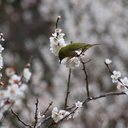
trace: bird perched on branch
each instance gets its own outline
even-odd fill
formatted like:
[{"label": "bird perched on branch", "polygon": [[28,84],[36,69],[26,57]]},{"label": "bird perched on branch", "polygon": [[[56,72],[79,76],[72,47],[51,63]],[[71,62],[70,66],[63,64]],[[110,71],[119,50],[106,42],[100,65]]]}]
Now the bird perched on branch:
[{"label": "bird perched on branch", "polygon": [[[71,58],[74,57],[78,57],[91,47],[96,45],[100,45],[98,44],[93,44],[79,43],[72,43],[68,45],[66,45],[66,46],[61,48],[59,52],[59,56],[60,64],[62,60],[67,57]],[[75,51],[80,51],[79,55],[78,52]]]}]

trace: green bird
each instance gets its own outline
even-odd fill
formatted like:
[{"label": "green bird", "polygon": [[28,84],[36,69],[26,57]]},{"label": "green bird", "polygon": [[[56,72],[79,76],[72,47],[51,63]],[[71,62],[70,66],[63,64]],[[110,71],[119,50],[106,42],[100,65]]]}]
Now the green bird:
[{"label": "green bird", "polygon": [[[95,45],[100,45],[98,44],[93,44],[79,43],[72,43],[68,45],[66,45],[66,46],[61,48],[59,51],[59,56],[60,64],[62,60],[67,57],[71,58],[74,57],[78,57],[87,50],[91,47]],[[78,52],[75,51],[81,51],[79,55]]]}]

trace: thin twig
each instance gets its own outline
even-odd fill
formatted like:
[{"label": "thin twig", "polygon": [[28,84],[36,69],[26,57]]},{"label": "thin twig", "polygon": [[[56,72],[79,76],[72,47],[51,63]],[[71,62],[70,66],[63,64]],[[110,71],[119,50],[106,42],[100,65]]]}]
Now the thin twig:
[{"label": "thin twig", "polygon": [[31,63],[33,58],[33,56],[31,56],[28,62],[29,63]]},{"label": "thin twig", "polygon": [[[47,120],[51,119],[51,116],[48,116],[48,117],[43,120],[43,121],[38,124],[37,128],[41,128],[39,127],[44,124]],[[46,113],[49,109],[53,102],[53,100],[50,104],[49,102],[49,105],[43,114],[44,116]]]},{"label": "thin twig", "polygon": [[55,125],[55,122],[53,120],[52,123],[46,128],[49,128],[54,125]]},{"label": "thin twig", "polygon": [[58,16],[56,22],[56,28],[58,28],[58,21],[60,20],[60,16]]},{"label": "thin twig", "polygon": [[113,73],[109,67],[109,65],[108,64],[104,62],[104,63],[106,66],[108,70],[108,73],[109,71],[112,75]]},{"label": "thin twig", "polygon": [[64,109],[66,110],[68,99],[68,98],[70,91],[70,84],[71,72],[71,67],[69,70],[68,80],[67,85],[67,89],[65,101]]},{"label": "thin twig", "polygon": [[[109,64],[108,64],[105,62],[104,62],[108,70],[108,72],[110,72],[113,76],[113,73],[109,66]],[[117,79],[119,83],[120,82],[122,84],[123,84],[121,80],[120,79],[120,78]],[[128,87],[124,85],[127,89]]]},{"label": "thin twig", "polygon": [[28,126],[30,128],[34,128],[32,126],[26,123],[22,120],[20,118],[13,110],[11,110],[12,114],[14,114],[19,121],[25,126]]},{"label": "thin twig", "polygon": [[78,109],[80,107],[75,107],[75,109],[63,118],[57,122],[57,124],[62,121],[68,117]]},{"label": "thin twig", "polygon": [[89,101],[98,99],[103,98],[108,96],[117,95],[126,95],[126,93],[122,92],[107,92],[109,93],[102,94],[98,96],[94,96],[86,99],[83,101],[83,104],[87,103]]},{"label": "thin twig", "polygon": [[41,124],[42,125],[47,121],[51,119],[51,116],[49,116],[45,118],[42,122],[38,124],[37,128],[40,128]]},{"label": "thin twig", "polygon": [[43,114],[44,116],[46,113],[49,109],[53,102],[53,100],[50,104],[49,102],[49,105]]},{"label": "thin twig", "polygon": [[108,93],[97,96],[91,97],[93,98],[89,100],[94,100],[105,97],[115,95],[126,95],[126,93],[122,92],[108,92]]},{"label": "thin twig", "polygon": [[82,61],[84,60],[80,59],[83,66],[83,70],[85,75],[86,87],[87,95],[88,99],[90,95],[89,90],[88,75],[88,74],[86,70],[85,64],[91,61],[91,58],[89,61],[85,62]]},{"label": "thin twig", "polygon": [[34,128],[36,128],[36,126],[38,122],[37,114],[38,112],[38,105],[39,101],[37,97],[37,102],[35,104],[36,108],[35,113],[35,118],[34,116],[35,119]]},{"label": "thin twig", "polygon": [[[16,102],[12,102],[11,104],[6,111],[3,112],[3,115],[0,121],[0,124],[3,122],[8,113],[8,112],[14,104]],[[5,104],[1,107],[3,108],[6,104]],[[9,101],[7,100],[7,102],[11,102]],[[1,109],[1,108],[0,107],[0,109]]]}]

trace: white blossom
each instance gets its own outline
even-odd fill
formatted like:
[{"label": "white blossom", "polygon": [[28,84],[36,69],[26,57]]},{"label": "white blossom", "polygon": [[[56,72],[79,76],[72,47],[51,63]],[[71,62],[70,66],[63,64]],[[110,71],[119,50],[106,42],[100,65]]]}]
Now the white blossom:
[{"label": "white blossom", "polygon": [[4,46],[3,48],[1,44],[0,45],[0,53],[4,50]]},{"label": "white blossom", "polygon": [[28,82],[30,79],[32,74],[29,69],[30,68],[24,68],[23,72],[23,76],[24,76],[26,82]]},{"label": "white blossom", "polygon": [[109,65],[112,61],[113,60],[107,59],[106,58],[105,63]]},{"label": "white blossom", "polygon": [[120,79],[121,82],[118,82],[117,89],[124,92],[128,95],[128,78],[126,76],[124,79]]},{"label": "white blossom", "polygon": [[12,100],[14,100],[24,98],[25,95],[24,94],[22,90],[21,92],[17,84],[14,84],[7,87],[7,89],[6,97],[7,97]]},{"label": "white blossom", "polygon": [[63,31],[59,28],[56,28],[55,31],[56,32],[51,35],[53,36],[49,38],[50,40],[50,49],[52,53],[56,56],[58,56],[59,51],[62,47],[66,46],[66,44],[63,37],[64,37],[65,34],[60,32]]},{"label": "white blossom", "polygon": [[5,41],[3,33],[0,33],[0,41]]},{"label": "white blossom", "polygon": [[0,55],[0,69],[4,68],[3,67],[3,58],[1,53]]},{"label": "white blossom", "polygon": [[19,86],[19,90],[24,92],[27,91],[28,87],[26,84],[21,84],[20,82]]},{"label": "white blossom", "polygon": [[0,90],[0,100],[6,98],[6,90]]},{"label": "white blossom", "polygon": [[74,119],[77,115],[78,117],[79,109],[78,109],[74,112],[73,117]]},{"label": "white blossom", "polygon": [[14,68],[10,67],[8,68],[7,68],[5,72],[8,77],[9,77],[15,74],[15,72]]},{"label": "white blossom", "polygon": [[[52,111],[52,117],[55,123],[56,122],[57,123],[58,122],[65,117],[70,114],[68,111],[62,110],[58,110],[57,106],[56,108],[55,106]],[[71,118],[71,117],[70,115],[67,119]]]},{"label": "white blossom", "polygon": [[117,89],[124,92],[128,95],[128,86],[123,85],[122,83],[118,82]]},{"label": "white blossom", "polygon": [[[51,48],[50,49],[52,53],[56,56],[58,56],[59,51],[62,47],[66,46],[65,42],[63,38],[58,39],[55,37],[50,37],[50,42],[51,42],[50,46]],[[58,35],[58,37],[59,37],[59,36]]]},{"label": "white blossom", "polygon": [[125,79],[120,79],[122,83],[126,86],[128,86],[128,78],[126,77],[123,78]]},{"label": "white blossom", "polygon": [[66,57],[68,58],[63,59],[61,63],[67,67],[68,68],[73,68],[71,69],[78,67],[79,67],[80,63],[80,59],[77,57],[70,58]]},{"label": "white blossom", "polygon": [[38,111],[37,117],[38,121],[43,118],[46,116],[44,115],[43,115],[39,112]]},{"label": "white blossom", "polygon": [[59,121],[63,118],[63,116],[59,114],[58,108],[56,107],[54,107],[52,111],[52,117],[55,123],[56,122],[57,123]]},{"label": "white blossom", "polygon": [[112,81],[113,83],[117,83],[118,82],[118,78],[122,76],[121,75],[120,71],[113,71],[113,75],[111,75]]},{"label": "white blossom", "polygon": [[55,33],[59,33],[57,34],[61,33],[62,30],[60,28],[56,28],[55,31]]},{"label": "white blossom", "polygon": [[15,74],[11,76],[8,82],[10,83],[8,84],[12,84],[10,85],[15,84],[19,83],[20,79],[21,81],[21,77]]},{"label": "white blossom", "polygon": [[75,104],[76,107],[81,108],[83,103],[79,101],[78,100]]}]

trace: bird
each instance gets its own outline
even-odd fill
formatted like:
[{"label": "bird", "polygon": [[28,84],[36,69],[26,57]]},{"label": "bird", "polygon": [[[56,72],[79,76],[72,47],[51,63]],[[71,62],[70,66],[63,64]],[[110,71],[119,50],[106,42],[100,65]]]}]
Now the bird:
[{"label": "bird", "polygon": [[[87,51],[85,50],[87,50],[91,47],[96,45],[100,45],[98,44],[93,44],[79,43],[73,43],[69,44],[63,47],[59,50],[59,54],[58,54],[60,65],[61,63],[61,62],[64,58],[69,57],[70,58],[74,57],[78,57],[83,53]],[[79,55],[78,52],[75,51],[80,51]]]}]

